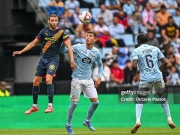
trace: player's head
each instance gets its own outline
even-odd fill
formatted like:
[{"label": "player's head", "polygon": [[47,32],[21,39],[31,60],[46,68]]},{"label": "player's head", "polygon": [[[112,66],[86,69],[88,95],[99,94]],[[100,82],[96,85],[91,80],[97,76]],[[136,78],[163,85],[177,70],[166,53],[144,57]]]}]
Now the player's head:
[{"label": "player's head", "polygon": [[51,14],[48,19],[48,23],[50,28],[52,29],[56,29],[58,24],[58,16],[54,14]]},{"label": "player's head", "polygon": [[86,32],[86,44],[89,45],[93,45],[95,43],[96,39],[96,33],[92,32],[93,31],[90,31]]},{"label": "player's head", "polygon": [[137,38],[137,42],[139,46],[142,44],[147,44],[148,42],[148,37],[146,33],[142,33],[138,34]]}]

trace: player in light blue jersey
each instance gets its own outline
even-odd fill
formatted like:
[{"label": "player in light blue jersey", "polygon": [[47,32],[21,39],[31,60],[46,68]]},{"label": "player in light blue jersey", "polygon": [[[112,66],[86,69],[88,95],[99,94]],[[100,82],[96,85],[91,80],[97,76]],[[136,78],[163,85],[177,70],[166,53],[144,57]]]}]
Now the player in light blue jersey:
[{"label": "player in light blue jersey", "polygon": [[[100,85],[103,68],[99,50],[93,46],[93,45],[96,40],[96,34],[93,32],[87,32],[86,35],[86,44],[77,44],[72,46],[74,54],[74,58],[76,65],[76,69],[73,71],[72,76],[71,89],[70,98],[72,102],[71,103],[68,109],[68,113],[66,127],[68,134],[74,134],[71,124],[72,117],[75,109],[78,104],[81,92],[83,92],[85,97],[89,98],[91,102],[87,115],[83,123],[83,125],[88,127],[91,131],[95,131],[95,129],[92,125],[90,121],[90,120],[96,109],[99,103],[96,88]],[[98,78],[95,83],[95,85],[92,79],[92,74],[93,66],[94,62],[97,62],[98,66]],[[63,52],[63,53],[68,51],[66,47],[62,46],[59,52]]]},{"label": "player in light blue jersey", "polygon": [[[135,82],[139,81],[139,79],[137,73],[137,65],[138,65],[140,72],[140,79],[138,91],[140,91],[148,93],[147,91],[151,91],[153,86],[159,98],[164,99],[166,100],[163,102],[161,102],[161,104],[166,114],[167,118],[168,124],[172,129],[176,127],[172,120],[168,103],[165,98],[164,92],[165,90],[165,84],[163,80],[162,72],[167,65],[167,60],[159,49],[159,48],[146,44],[148,43],[148,39],[147,34],[143,33],[140,33],[137,37],[138,46],[140,46],[133,50],[132,57],[133,75],[133,79]],[[135,126],[131,129],[131,133],[136,133],[136,132],[141,125],[141,124],[140,120],[143,106],[143,102],[141,101],[140,101],[136,103],[136,122]],[[138,98],[141,99],[145,98],[149,95],[145,94],[147,95],[138,94]],[[159,60],[162,63],[159,68]]]}]

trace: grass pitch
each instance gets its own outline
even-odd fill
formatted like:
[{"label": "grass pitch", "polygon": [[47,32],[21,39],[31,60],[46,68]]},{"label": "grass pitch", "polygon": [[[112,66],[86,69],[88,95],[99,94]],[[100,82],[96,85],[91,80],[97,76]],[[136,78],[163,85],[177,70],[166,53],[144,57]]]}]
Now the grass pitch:
[{"label": "grass pitch", "polygon": [[[56,95],[54,98],[54,105],[55,112],[47,114],[43,112],[46,109],[48,100],[46,95],[39,95],[39,106],[40,110],[38,112],[27,115],[23,114],[25,110],[29,109],[32,103],[32,96],[15,96],[4,98],[0,98],[0,135],[67,135],[66,131],[65,126],[67,115],[67,110],[70,103],[69,99],[69,95]],[[96,130],[95,132],[90,131],[88,128],[83,126],[82,123],[85,118],[90,104],[89,100],[82,96],[78,105],[75,111],[74,116],[72,122],[73,129],[76,135],[130,135],[130,129],[134,126],[135,122],[135,104],[118,104],[118,95],[99,95],[100,103],[97,110],[92,118],[92,123]],[[162,108],[160,104],[145,104],[143,110],[141,122],[142,126],[141,127],[136,134],[145,135],[180,135],[180,109],[179,104],[170,104],[170,107],[173,120],[178,128],[172,129],[171,130],[167,124],[166,117]]]},{"label": "grass pitch", "polygon": [[[66,129],[61,128],[59,129],[26,129],[12,130],[14,129],[8,130],[0,130],[0,135],[67,135]],[[97,128],[95,132],[90,131],[89,129],[83,128],[75,128],[73,129],[76,135],[131,135],[130,130],[129,128]],[[139,135],[180,135],[180,128],[171,129],[167,127],[168,128],[145,128],[141,127],[136,134]]]}]

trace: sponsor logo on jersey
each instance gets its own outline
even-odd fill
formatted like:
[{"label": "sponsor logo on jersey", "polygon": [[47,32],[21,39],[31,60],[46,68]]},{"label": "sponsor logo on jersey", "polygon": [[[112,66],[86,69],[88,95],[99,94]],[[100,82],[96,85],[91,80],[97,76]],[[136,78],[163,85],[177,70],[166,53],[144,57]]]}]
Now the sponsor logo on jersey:
[{"label": "sponsor logo on jersey", "polygon": [[87,57],[85,58],[83,58],[82,61],[83,63],[90,64],[91,63],[91,59]]}]

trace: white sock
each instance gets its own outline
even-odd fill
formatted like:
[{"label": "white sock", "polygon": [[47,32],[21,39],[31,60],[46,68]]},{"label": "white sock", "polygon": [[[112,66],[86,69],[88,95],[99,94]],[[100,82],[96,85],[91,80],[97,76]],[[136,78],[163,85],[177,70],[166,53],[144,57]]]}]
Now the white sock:
[{"label": "white sock", "polygon": [[52,103],[47,103],[49,104],[47,105],[52,107]]},{"label": "white sock", "polygon": [[172,121],[172,120],[171,116],[168,116],[167,119],[168,121]]},{"label": "white sock", "polygon": [[136,123],[140,123],[140,118],[136,118]]},{"label": "white sock", "polygon": [[38,105],[37,104],[33,104],[33,107],[37,107]]}]

